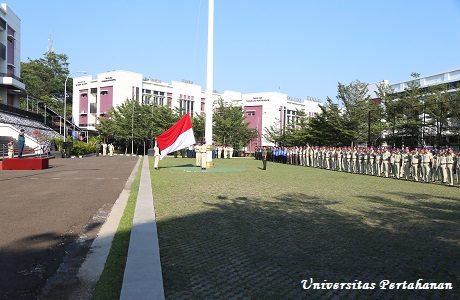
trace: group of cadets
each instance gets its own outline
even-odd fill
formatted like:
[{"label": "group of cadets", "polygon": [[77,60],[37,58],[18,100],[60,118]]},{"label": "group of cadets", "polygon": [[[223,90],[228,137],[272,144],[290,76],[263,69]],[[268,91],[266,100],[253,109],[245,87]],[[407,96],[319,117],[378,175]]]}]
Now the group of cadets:
[{"label": "group of cadets", "polygon": [[[434,182],[438,181],[448,185],[454,185],[454,180],[459,184],[460,174],[460,153],[455,154],[451,148],[439,150],[424,148],[420,149],[400,148],[347,147],[329,147],[305,146],[303,147],[266,147],[267,151],[267,160],[275,162],[284,163],[309,167],[313,167],[352,173],[358,173],[367,175],[387,177],[426,182]],[[256,159],[261,159],[262,153],[262,146],[256,150]]]},{"label": "group of cadets", "polygon": [[[234,152],[234,148],[230,146],[217,145],[213,145],[213,158],[233,158]],[[200,153],[200,148],[202,144],[191,145],[187,150],[187,157],[194,157],[196,158],[198,153]]]},{"label": "group of cadets", "polygon": [[[195,165],[205,171],[206,167],[207,153],[207,148],[206,144],[198,144],[191,146],[188,150],[187,157],[195,157],[195,161],[196,161]],[[217,146],[213,148],[213,158],[233,158],[233,147],[223,146]]]}]

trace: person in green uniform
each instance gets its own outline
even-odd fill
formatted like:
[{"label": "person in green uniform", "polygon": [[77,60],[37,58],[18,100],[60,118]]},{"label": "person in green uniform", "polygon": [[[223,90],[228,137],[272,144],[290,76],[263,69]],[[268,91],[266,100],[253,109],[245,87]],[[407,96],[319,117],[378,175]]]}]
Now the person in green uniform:
[{"label": "person in green uniform", "polygon": [[267,162],[267,148],[264,146],[262,150],[261,157],[262,155],[263,170],[266,170]]}]

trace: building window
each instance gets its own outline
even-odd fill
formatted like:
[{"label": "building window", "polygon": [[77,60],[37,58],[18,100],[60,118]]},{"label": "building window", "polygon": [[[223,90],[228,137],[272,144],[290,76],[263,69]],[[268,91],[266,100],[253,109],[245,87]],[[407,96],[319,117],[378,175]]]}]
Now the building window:
[{"label": "building window", "polygon": [[90,103],[90,113],[95,113],[93,114],[97,113],[97,107],[96,103]]},{"label": "building window", "polygon": [[1,43],[0,44],[0,58],[3,60],[7,59],[6,58],[6,45],[5,45]]},{"label": "building window", "polygon": [[7,25],[6,21],[2,18],[0,18],[0,30],[4,31],[5,29],[6,31]]}]

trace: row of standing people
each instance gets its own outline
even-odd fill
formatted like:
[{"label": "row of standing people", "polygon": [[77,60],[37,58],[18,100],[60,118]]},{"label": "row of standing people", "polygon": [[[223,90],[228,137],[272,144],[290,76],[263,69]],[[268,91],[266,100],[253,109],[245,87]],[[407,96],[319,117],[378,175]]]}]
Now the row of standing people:
[{"label": "row of standing people", "polygon": [[[213,158],[233,158],[234,150],[234,148],[230,146],[213,146]],[[199,147],[201,147],[201,144],[191,145],[187,150],[187,157],[196,157],[199,152]]]},{"label": "row of standing people", "polygon": [[[345,172],[388,177],[410,180],[428,182],[432,182],[439,181],[445,184],[454,185],[454,181],[459,182],[460,172],[460,153],[457,154],[450,148],[439,150],[424,148],[420,149],[398,148],[347,147],[328,147],[308,146],[300,147],[267,147],[267,160],[277,162],[304,166],[321,168]],[[256,159],[261,159],[262,147],[256,150]]]}]

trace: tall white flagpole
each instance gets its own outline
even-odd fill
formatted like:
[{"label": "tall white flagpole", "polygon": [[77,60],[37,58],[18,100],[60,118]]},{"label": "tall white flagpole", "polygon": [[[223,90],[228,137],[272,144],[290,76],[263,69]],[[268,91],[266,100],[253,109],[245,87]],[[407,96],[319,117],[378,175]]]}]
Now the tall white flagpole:
[{"label": "tall white flagpole", "polygon": [[213,167],[212,156],[212,140],[213,134],[212,130],[213,116],[213,74],[213,43],[214,21],[214,0],[208,0],[208,34],[207,57],[207,71],[206,90],[207,88],[205,107],[205,136],[207,153],[206,155],[207,161],[206,165],[208,169]]}]

